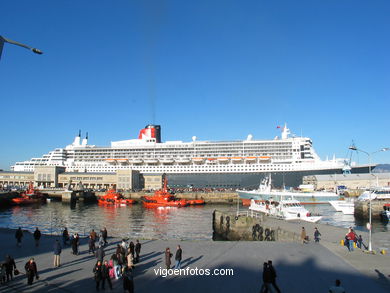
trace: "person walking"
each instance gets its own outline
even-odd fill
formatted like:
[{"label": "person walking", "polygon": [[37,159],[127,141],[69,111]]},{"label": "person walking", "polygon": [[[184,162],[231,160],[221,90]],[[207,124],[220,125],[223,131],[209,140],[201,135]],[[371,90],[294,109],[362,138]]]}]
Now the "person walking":
[{"label": "person walking", "polygon": [[78,249],[79,245],[79,238],[78,233],[75,233],[72,237],[71,244],[72,248],[72,252],[74,255],[78,255],[79,253]]},{"label": "person walking", "polygon": [[315,242],[318,243],[319,243],[320,238],[321,234],[317,228],[318,227],[315,227],[314,236]]},{"label": "person walking", "polygon": [[301,238],[302,244],[305,244],[306,242],[306,232],[304,227],[302,227],[301,234]]},{"label": "person walking", "polygon": [[134,266],[134,258],[130,248],[129,247],[127,253],[126,257],[127,261],[127,266],[131,267],[133,270]]},{"label": "person walking", "polygon": [[275,270],[274,268],[271,260],[268,260],[268,268],[270,272],[271,276],[271,283],[277,292],[279,293],[281,292],[279,288],[276,283],[276,279],[277,275]]},{"label": "person walking", "polygon": [[56,239],[54,245],[54,260],[53,264],[54,268],[59,267],[60,267],[60,255],[62,251],[62,248],[60,243],[58,239]]},{"label": "person walking", "polygon": [[141,245],[138,239],[136,240],[135,251],[136,254],[135,263],[138,263],[139,261],[140,254],[141,250]]},{"label": "person walking", "polygon": [[104,247],[105,246],[109,243],[107,241],[108,233],[106,227],[105,226],[101,232],[104,243]]},{"label": "person walking", "polygon": [[134,285],[132,268],[128,266],[126,266],[123,270],[122,274],[123,276],[123,287],[124,291],[130,293],[134,293]]},{"label": "person walking", "polygon": [[165,260],[166,268],[169,269],[170,269],[171,265],[171,257],[174,255],[170,252],[170,248],[168,246],[165,251]]},{"label": "person walking", "polygon": [[329,293],[345,293],[345,289],[341,286],[341,281],[337,279],[336,278],[335,285],[336,286],[331,286],[329,289]]},{"label": "person walking", "polygon": [[110,276],[110,269],[113,267],[109,266],[109,265],[107,260],[105,260],[102,266],[102,288],[104,291],[105,287],[105,282],[107,279],[107,282],[110,288],[111,291],[112,289],[112,284]]},{"label": "person walking", "polygon": [[7,254],[4,261],[5,265],[6,278],[7,282],[11,280],[13,280],[13,271],[16,270],[16,265],[14,260],[11,256]]},{"label": "person walking", "polygon": [[105,254],[103,246],[100,245],[96,251],[96,252],[95,256],[96,254],[97,261],[100,261],[102,264]]},{"label": "person walking", "polygon": [[101,261],[98,260],[93,269],[94,277],[94,279],[96,283],[96,290],[99,291],[100,283],[102,280],[102,265]]},{"label": "person walking", "polygon": [[39,242],[41,237],[41,233],[39,229],[38,228],[37,226],[36,229],[33,234],[33,235],[35,242],[35,246],[38,247],[39,247]]},{"label": "person walking", "polygon": [[27,279],[27,284],[32,286],[34,277],[35,277],[37,281],[39,278],[38,272],[37,270],[37,266],[34,260],[34,258],[32,258],[25,264],[25,268]]},{"label": "person walking", "polygon": [[95,243],[97,239],[97,234],[94,230],[93,228],[90,233],[90,236]]},{"label": "person walking", "polygon": [[91,235],[90,234],[88,241],[88,246],[89,248],[88,253],[90,254],[92,251],[92,254],[95,254],[96,247],[95,246],[95,242]]},{"label": "person walking", "polygon": [[350,232],[346,235],[348,240],[348,250],[351,251],[349,252],[354,251],[355,235],[355,234],[353,230],[354,229],[350,229]]},{"label": "person walking", "polygon": [[133,242],[131,241],[129,245],[129,248],[131,253],[134,259],[135,251],[135,246]]},{"label": "person walking", "polygon": [[272,285],[272,275],[270,270],[269,269],[268,264],[269,263],[265,262],[263,264],[263,270],[262,277],[263,283],[260,290],[260,293],[272,292],[274,291]]},{"label": "person walking", "polygon": [[65,227],[62,234],[63,244],[64,246],[69,245],[69,234],[67,228]]},{"label": "person walking", "polygon": [[16,231],[15,234],[16,242],[17,240],[16,245],[19,247],[21,247],[21,243],[23,236],[23,232],[20,226]]},{"label": "person walking", "polygon": [[177,247],[177,250],[175,256],[175,262],[176,260],[175,267],[173,268],[177,269],[181,269],[182,252],[182,250],[179,244]]}]

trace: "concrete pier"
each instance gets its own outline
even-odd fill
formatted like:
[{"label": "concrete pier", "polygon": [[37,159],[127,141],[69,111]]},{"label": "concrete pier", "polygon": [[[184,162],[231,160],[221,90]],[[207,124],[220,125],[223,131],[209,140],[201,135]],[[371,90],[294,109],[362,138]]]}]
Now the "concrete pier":
[{"label": "concrete pier", "polygon": [[[355,202],[354,211],[354,216],[358,219],[368,219],[369,217],[369,201],[357,201]],[[390,200],[372,200],[371,202],[372,214],[372,218],[375,219],[381,219],[380,214],[383,210],[383,206],[386,204],[390,204]]]}]

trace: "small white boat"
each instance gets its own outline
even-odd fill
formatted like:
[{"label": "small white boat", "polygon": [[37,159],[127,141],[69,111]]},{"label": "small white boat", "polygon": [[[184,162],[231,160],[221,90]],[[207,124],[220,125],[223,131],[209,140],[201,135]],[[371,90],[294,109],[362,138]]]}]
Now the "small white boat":
[{"label": "small white boat", "polygon": [[346,215],[353,215],[354,213],[354,201],[352,200],[337,200],[333,201],[329,201],[329,205],[330,203],[332,206],[337,212],[341,212]]},{"label": "small white boat", "polygon": [[294,199],[290,199],[277,201],[270,200],[257,202],[252,199],[249,209],[255,211],[263,213],[267,215],[288,220],[301,220],[315,223],[319,221],[323,217],[319,216],[314,216],[306,209],[302,206],[300,202]]}]

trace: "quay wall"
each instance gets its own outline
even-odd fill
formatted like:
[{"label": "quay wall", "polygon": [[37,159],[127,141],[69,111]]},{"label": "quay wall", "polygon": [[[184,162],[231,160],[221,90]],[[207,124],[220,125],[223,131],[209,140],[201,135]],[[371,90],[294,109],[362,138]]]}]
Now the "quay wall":
[{"label": "quay wall", "polygon": [[[354,216],[358,219],[368,219],[369,217],[369,201],[356,201],[354,207]],[[390,204],[390,200],[372,200],[371,202],[372,214],[372,218],[375,219],[379,219],[381,218],[380,214],[383,210],[383,206],[386,204]]]},{"label": "quay wall", "polygon": [[296,242],[300,241],[300,234],[280,227],[271,221],[264,214],[242,215],[237,215],[232,213],[228,213],[215,210],[213,213],[213,236],[214,240],[245,241],[269,241],[292,242]]}]

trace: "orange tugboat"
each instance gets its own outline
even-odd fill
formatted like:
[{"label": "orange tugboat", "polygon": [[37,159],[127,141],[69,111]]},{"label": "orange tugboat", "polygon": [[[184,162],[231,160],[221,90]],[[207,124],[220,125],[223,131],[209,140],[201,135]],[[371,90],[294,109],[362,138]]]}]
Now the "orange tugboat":
[{"label": "orange tugboat", "polygon": [[144,207],[150,208],[161,207],[184,207],[189,205],[189,204],[186,200],[178,199],[167,191],[167,181],[165,177],[164,181],[164,184],[163,189],[155,191],[154,195],[152,196],[146,196],[142,197]]},{"label": "orange tugboat", "polygon": [[42,203],[46,202],[46,199],[43,194],[35,190],[31,181],[27,190],[11,200],[11,203],[15,205],[24,205]]},{"label": "orange tugboat", "polygon": [[118,193],[115,189],[109,189],[106,194],[98,198],[98,204],[107,205],[121,205],[121,206],[134,204],[135,202],[135,200],[129,199],[125,199],[122,194]]},{"label": "orange tugboat", "polygon": [[197,199],[191,200],[179,199],[175,197],[175,196],[168,192],[167,184],[167,180],[165,177],[164,182],[164,184],[163,189],[155,191],[154,195],[152,196],[145,196],[142,198],[144,207],[150,208],[159,207],[185,207],[191,205],[201,205],[205,204],[205,201],[201,199],[202,200],[195,200]]}]

